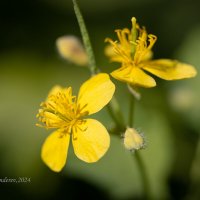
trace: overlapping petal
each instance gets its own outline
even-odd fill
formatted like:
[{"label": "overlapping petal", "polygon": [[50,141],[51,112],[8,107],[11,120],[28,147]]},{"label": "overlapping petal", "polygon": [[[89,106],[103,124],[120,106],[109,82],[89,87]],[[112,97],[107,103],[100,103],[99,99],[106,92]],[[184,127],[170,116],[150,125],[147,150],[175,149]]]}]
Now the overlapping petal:
[{"label": "overlapping petal", "polygon": [[111,99],[113,95],[115,90],[115,86],[111,81],[109,77],[110,76],[105,73],[101,73],[97,75],[84,82],[80,89],[78,97],[78,102],[77,102],[80,107],[82,111],[80,112],[88,112],[88,114],[92,114],[97,112],[103,108]]},{"label": "overlapping petal", "polygon": [[139,68],[135,67],[121,67],[121,68],[114,71],[111,74],[113,77],[121,81],[128,83],[132,85],[135,85],[145,87],[147,88],[156,86],[156,84],[155,80],[144,72]]},{"label": "overlapping petal", "polygon": [[113,46],[111,45],[107,45],[105,49],[105,55],[109,57],[111,62],[117,62],[121,63],[125,60],[124,59],[121,55],[117,54]]},{"label": "overlapping petal", "polygon": [[70,136],[69,134],[65,134],[59,129],[54,132],[47,137],[42,147],[42,150],[41,155],[42,159],[50,169],[56,172],[59,172],[64,166],[66,162],[68,149],[69,146]]},{"label": "overlapping petal", "polygon": [[87,119],[82,126],[73,129],[73,139],[72,139],[74,150],[75,153],[78,158],[86,162],[90,163],[98,161],[106,152],[108,150],[110,143],[110,138],[108,133],[106,129],[101,123],[96,120],[92,119]]}]

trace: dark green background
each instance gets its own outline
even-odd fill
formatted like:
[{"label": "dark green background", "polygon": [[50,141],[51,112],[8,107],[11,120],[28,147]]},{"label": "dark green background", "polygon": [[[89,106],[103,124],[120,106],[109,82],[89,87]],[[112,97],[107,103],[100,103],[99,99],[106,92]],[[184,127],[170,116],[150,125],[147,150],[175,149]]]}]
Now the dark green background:
[{"label": "dark green background", "polygon": [[[90,77],[87,69],[75,66],[61,59],[57,53],[55,46],[56,38],[63,35],[75,35],[80,37],[79,28],[73,10],[72,2],[68,0],[1,0],[0,5],[0,152],[0,179],[24,177],[31,178],[31,183],[0,183],[0,195],[2,199],[79,199],[84,197],[88,199],[142,199],[142,188],[137,165],[131,154],[124,149],[122,139],[112,136],[111,141],[111,146],[107,154],[98,162],[94,164],[86,164],[76,158],[70,146],[67,164],[63,171],[57,174],[49,170],[40,159],[40,150],[42,144],[49,132],[34,126],[37,121],[35,117],[41,101],[45,99],[48,92],[56,83],[65,86],[72,86],[76,95],[80,84]],[[200,144],[199,140],[200,126],[200,92],[199,87],[200,79],[199,76],[193,79],[169,82],[157,79],[158,86],[152,89],[141,89],[142,99],[136,104],[135,127],[140,129],[145,134],[147,142],[147,148],[141,153],[147,167],[154,199],[178,199],[195,200],[200,198],[199,190],[200,184]],[[194,65],[199,72],[200,66],[200,6],[198,0],[105,0],[98,1],[87,0],[78,0],[89,31],[97,62],[102,71],[109,72],[116,68],[119,64],[111,64],[104,55],[104,38],[109,37],[115,38],[114,29],[127,27],[131,27],[131,17],[135,16],[140,24],[146,26],[148,32],[159,36],[154,48],[154,57],[177,59]],[[128,114],[128,95],[126,85],[113,80],[117,87],[116,94],[126,119]],[[97,118],[110,129],[112,122],[105,109],[92,117]]]}]

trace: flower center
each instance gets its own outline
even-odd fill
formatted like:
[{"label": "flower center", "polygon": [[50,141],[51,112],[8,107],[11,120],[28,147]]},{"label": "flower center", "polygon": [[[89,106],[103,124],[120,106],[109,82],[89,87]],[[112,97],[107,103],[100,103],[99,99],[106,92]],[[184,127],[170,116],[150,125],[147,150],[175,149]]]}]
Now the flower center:
[{"label": "flower center", "polygon": [[55,94],[49,95],[49,96],[45,102],[41,104],[42,108],[41,110],[40,108],[38,115],[36,116],[40,119],[38,120],[44,124],[42,125],[38,125],[48,128],[63,128],[66,132],[70,133],[73,127],[74,126],[79,125],[82,117],[88,114],[87,112],[82,112],[82,111],[85,106],[81,108],[80,107],[77,103],[76,98],[77,97],[72,95],[72,90],[69,86],[69,88],[63,89]]},{"label": "flower center", "polygon": [[151,50],[153,46],[157,39],[157,37],[156,36],[151,34],[147,34],[146,30],[144,27],[140,28],[138,24],[137,25],[134,19],[133,20],[133,27],[131,32],[129,29],[122,29],[116,30],[118,41],[113,41],[112,39],[108,38],[107,37],[106,42],[108,42],[112,45],[114,53],[110,56],[113,61],[121,62],[123,65],[121,66],[128,67],[139,67],[140,69],[141,65],[140,64],[144,61],[151,59],[152,54]]}]

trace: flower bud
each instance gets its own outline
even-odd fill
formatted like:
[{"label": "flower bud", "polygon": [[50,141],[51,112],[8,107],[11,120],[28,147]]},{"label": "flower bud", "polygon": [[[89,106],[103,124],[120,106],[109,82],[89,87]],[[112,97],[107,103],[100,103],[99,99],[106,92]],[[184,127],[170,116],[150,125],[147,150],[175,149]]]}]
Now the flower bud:
[{"label": "flower bud", "polygon": [[75,64],[83,66],[88,64],[88,58],[84,48],[81,43],[79,39],[77,37],[73,36],[61,36],[56,40],[56,44],[59,54],[65,59],[69,61],[74,63]]},{"label": "flower bud", "polygon": [[138,131],[136,129],[132,128],[127,128],[124,135],[124,144],[125,148],[132,151],[133,150],[138,150],[144,148],[145,144],[144,138],[143,138],[142,134],[138,133]]}]

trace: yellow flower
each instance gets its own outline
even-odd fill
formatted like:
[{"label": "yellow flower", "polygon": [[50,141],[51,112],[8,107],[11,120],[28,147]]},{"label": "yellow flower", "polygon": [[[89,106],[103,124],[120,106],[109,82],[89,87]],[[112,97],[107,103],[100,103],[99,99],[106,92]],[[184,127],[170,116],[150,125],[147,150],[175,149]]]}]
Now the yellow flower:
[{"label": "yellow flower", "polygon": [[110,74],[114,77],[119,80],[127,83],[134,86],[148,87],[152,87],[156,86],[155,80],[144,71],[146,71],[151,73],[163,79],[168,80],[174,80],[193,77],[195,76],[197,72],[193,66],[183,63],[178,62],[177,60],[163,59],[153,60],[151,59],[153,54],[151,49],[156,41],[157,37],[151,34],[147,34],[145,27],[140,28],[138,24],[137,25],[136,20],[133,16],[132,21],[132,29],[130,30],[126,28],[121,30],[116,30],[117,35],[119,41],[114,41],[109,38],[106,39],[106,42],[108,42],[112,45],[107,47],[105,52],[111,59],[113,61],[121,63],[121,67]]},{"label": "yellow flower", "polygon": [[62,88],[59,86],[54,87],[51,91],[46,101],[40,105],[42,106],[37,116],[43,125],[38,125],[47,128],[54,128],[58,129],[48,136],[43,145],[41,156],[43,160],[49,168],[58,173],[65,165],[66,161],[70,138],[71,135],[75,156],[82,160],[89,163],[95,162],[101,158],[109,148],[110,142],[110,138],[106,129],[99,121],[92,119],[85,119],[85,117],[101,110],[111,99],[115,91],[115,87],[107,74],[101,73],[91,78],[82,84],[77,98],[72,95],[72,87]]}]

